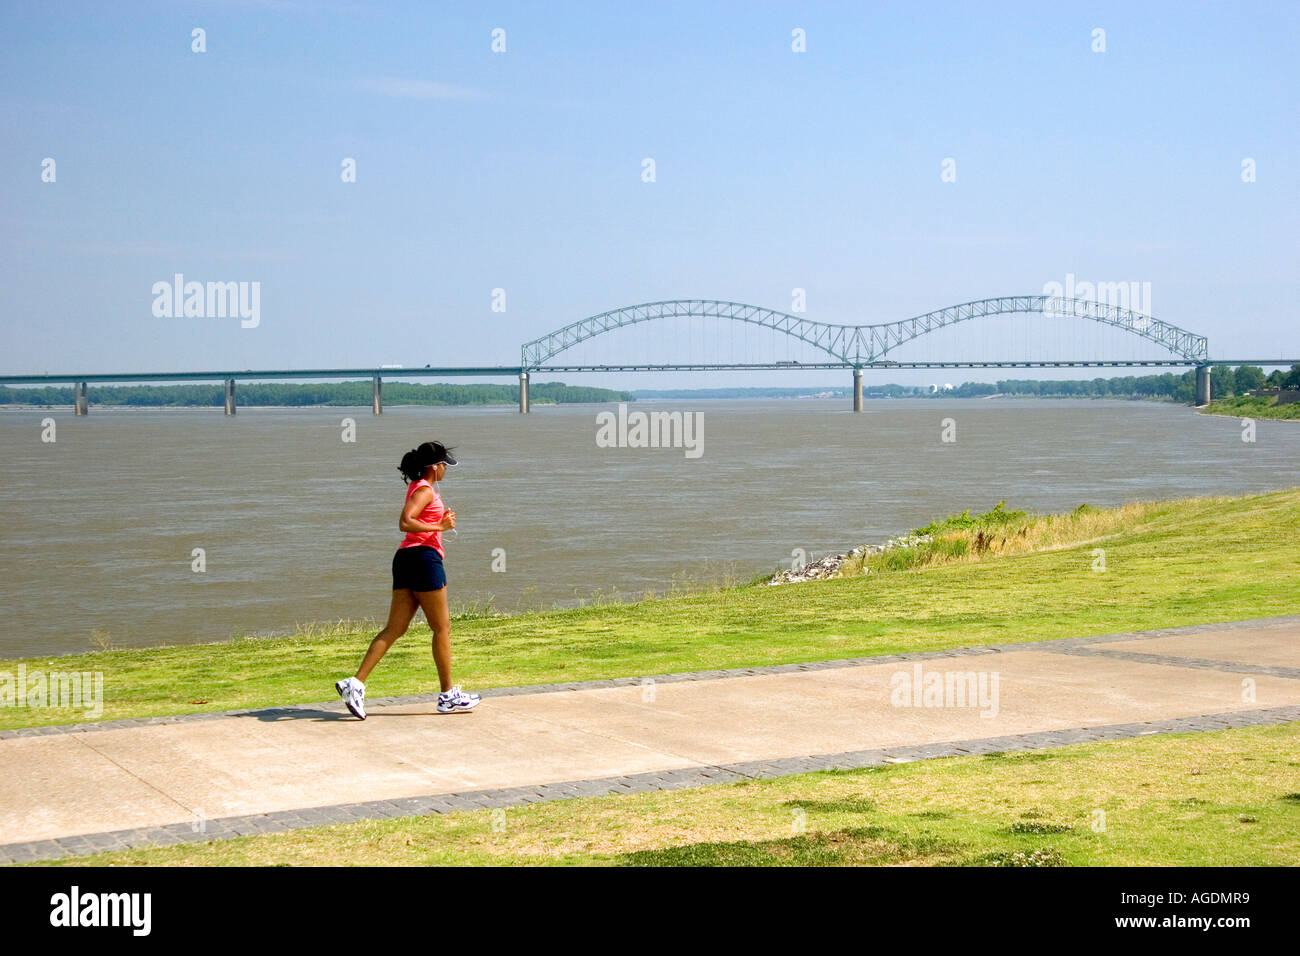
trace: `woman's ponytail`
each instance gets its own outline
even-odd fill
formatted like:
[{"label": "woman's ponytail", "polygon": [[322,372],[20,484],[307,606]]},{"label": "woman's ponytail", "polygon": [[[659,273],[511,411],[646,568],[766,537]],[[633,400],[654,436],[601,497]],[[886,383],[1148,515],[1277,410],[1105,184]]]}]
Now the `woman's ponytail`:
[{"label": "woman's ponytail", "polygon": [[427,466],[421,463],[421,456],[417,449],[413,449],[404,454],[398,469],[406,483],[419,480],[422,476]]}]

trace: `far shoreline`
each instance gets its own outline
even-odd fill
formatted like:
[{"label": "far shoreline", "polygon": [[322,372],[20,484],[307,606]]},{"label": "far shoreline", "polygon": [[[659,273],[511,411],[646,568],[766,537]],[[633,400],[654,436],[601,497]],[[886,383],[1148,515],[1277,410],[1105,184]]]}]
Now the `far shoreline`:
[{"label": "far shoreline", "polygon": [[[973,402],[993,400],[1074,401],[1157,404],[1204,410],[1188,403],[1165,398],[1070,395],[1041,395],[1006,393],[973,396],[937,395],[896,396],[864,396],[862,401],[876,403],[936,401]],[[828,397],[818,395],[772,396],[711,396],[644,396],[631,399],[585,402],[530,401],[530,407],[604,407],[621,403],[740,402],[822,402],[839,404],[851,400],[851,395]],[[221,411],[224,405],[136,404],[104,404],[91,402],[90,408],[113,411],[130,410]],[[384,409],[411,408],[447,409],[456,408],[516,408],[518,402],[505,402],[429,404],[385,402]],[[285,405],[255,404],[239,404],[238,409],[295,410],[348,409],[370,411],[371,404],[337,405],[322,403]],[[0,403],[0,411],[58,411],[72,409],[72,404]],[[1232,417],[1234,413],[1218,412],[1205,412]]]}]

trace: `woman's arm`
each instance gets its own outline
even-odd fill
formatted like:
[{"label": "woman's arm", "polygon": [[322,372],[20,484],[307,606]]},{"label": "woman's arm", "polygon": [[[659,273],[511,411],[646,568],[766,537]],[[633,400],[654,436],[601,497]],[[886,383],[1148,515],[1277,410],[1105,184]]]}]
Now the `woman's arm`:
[{"label": "woman's arm", "polygon": [[399,518],[399,530],[406,532],[428,532],[449,530],[455,526],[455,512],[446,511],[439,522],[429,523],[419,521],[416,516],[432,501],[433,493],[432,489],[425,487],[417,490],[406,503]]}]

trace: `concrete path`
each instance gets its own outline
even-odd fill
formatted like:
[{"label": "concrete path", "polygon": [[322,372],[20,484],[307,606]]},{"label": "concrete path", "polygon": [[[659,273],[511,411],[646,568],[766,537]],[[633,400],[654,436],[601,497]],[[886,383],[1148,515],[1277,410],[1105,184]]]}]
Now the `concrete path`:
[{"label": "concrete path", "polygon": [[1034,747],[1142,734],[1300,720],[1300,616],[1131,634],[776,667],[486,691],[478,711],[438,716],[432,694],[370,702],[368,721],[353,720],[338,703],[0,733],[0,862],[48,858],[100,849],[216,838],[350,820],[522,803],[580,795],[678,787],[817,769]]}]

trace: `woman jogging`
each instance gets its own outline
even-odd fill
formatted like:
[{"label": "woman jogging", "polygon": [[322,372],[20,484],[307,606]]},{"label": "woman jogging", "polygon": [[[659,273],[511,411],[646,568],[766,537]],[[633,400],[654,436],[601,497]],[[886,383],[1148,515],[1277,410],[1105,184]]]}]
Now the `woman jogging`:
[{"label": "woman jogging", "polygon": [[336,689],[351,712],[363,721],[366,716],[364,707],[365,679],[391,646],[405,633],[417,611],[423,609],[433,634],[432,651],[441,684],[436,710],[440,713],[470,711],[480,703],[479,695],[466,693],[451,683],[450,621],[443,558],[442,531],[455,529],[455,513],[447,510],[433,485],[443,478],[447,467],[458,463],[440,442],[427,442],[405,454],[398,468],[408,486],[398,528],[407,534],[397,550],[392,563],[393,581],[392,600],[387,625],[372,641],[354,677],[336,682]]}]

